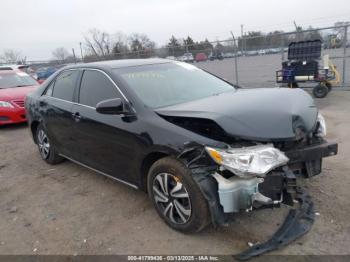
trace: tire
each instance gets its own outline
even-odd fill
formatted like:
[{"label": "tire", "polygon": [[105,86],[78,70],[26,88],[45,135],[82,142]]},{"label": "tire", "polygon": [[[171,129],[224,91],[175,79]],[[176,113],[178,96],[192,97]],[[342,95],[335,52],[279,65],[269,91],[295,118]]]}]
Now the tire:
[{"label": "tire", "polygon": [[208,204],[199,187],[193,179],[191,171],[179,161],[171,157],[165,157],[155,162],[150,169],[147,179],[148,194],[159,215],[165,222],[169,226],[174,229],[183,233],[194,233],[203,230],[210,222],[210,213],[208,208]]},{"label": "tire", "polygon": [[320,84],[313,88],[313,96],[317,98],[323,98],[327,96],[328,92],[328,87],[324,84],[320,83]]},{"label": "tire", "polygon": [[299,88],[298,83],[294,82],[292,83],[288,83],[288,87],[291,88],[298,88],[298,86]]},{"label": "tire", "polygon": [[36,140],[41,158],[47,163],[52,165],[57,164],[63,161],[64,159],[63,157],[59,156],[58,152],[56,151],[54,146],[51,144],[46,131],[43,125],[41,124],[40,123],[36,131]]}]

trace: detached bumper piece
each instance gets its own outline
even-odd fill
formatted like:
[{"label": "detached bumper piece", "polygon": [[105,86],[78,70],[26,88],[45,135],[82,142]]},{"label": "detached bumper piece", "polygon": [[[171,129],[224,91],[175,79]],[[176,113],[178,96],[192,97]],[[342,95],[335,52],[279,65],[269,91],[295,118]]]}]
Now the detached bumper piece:
[{"label": "detached bumper piece", "polygon": [[338,150],[338,144],[336,143],[325,142],[325,143],[320,144],[307,147],[300,149],[295,150],[286,152],[287,157],[290,159],[290,163],[301,161],[311,161],[322,158],[332,156],[337,154]]},{"label": "detached bumper piece", "polygon": [[300,203],[299,209],[294,209],[290,210],[284,222],[281,227],[277,230],[271,238],[265,242],[261,244],[256,245],[237,255],[234,257],[239,260],[247,260],[251,258],[273,250],[278,249],[290,243],[296,239],[307,233],[311,228],[314,222],[315,217],[314,210],[314,206],[310,196],[309,196],[307,192],[300,188],[297,188],[297,193],[296,198]]}]

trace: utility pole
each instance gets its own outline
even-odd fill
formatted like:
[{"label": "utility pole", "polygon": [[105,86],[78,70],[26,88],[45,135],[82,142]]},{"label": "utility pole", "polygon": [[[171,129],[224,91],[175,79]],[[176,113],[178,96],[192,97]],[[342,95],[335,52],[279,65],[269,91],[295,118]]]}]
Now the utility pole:
[{"label": "utility pole", "polygon": [[79,42],[80,49],[81,57],[82,63],[83,61],[83,57],[82,46],[82,42]]},{"label": "utility pole", "polygon": [[75,52],[74,48],[72,48],[72,51],[74,59],[74,63],[76,63],[76,59]]},{"label": "utility pole", "polygon": [[346,48],[347,44],[348,34],[348,30],[350,23],[346,24],[344,28],[345,32],[344,31],[343,46],[343,69],[342,82],[342,86],[345,87],[346,70],[346,66],[347,46]]},{"label": "utility pole", "polygon": [[244,43],[243,34],[243,29],[244,25],[242,23],[241,26],[241,55],[243,55],[243,47]]},{"label": "utility pole", "polygon": [[300,41],[299,30],[299,29],[295,21],[293,21],[294,25],[296,29],[296,37],[297,41]]},{"label": "utility pole", "polygon": [[235,57],[235,73],[236,83],[237,87],[239,85],[238,74],[238,70],[237,55],[237,51],[238,47],[237,47],[235,38],[231,30],[230,34],[231,33],[234,43]]}]

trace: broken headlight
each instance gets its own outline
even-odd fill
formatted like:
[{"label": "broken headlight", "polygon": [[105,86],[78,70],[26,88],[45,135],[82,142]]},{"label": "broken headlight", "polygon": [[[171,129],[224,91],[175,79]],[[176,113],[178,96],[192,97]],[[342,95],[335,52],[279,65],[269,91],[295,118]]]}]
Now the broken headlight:
[{"label": "broken headlight", "polygon": [[321,137],[325,137],[327,132],[326,131],[326,123],[324,118],[321,113],[318,113],[317,119],[318,127],[318,128],[316,132],[316,136]]},{"label": "broken headlight", "polygon": [[270,144],[265,145],[260,145],[248,147],[223,149],[208,147],[205,148],[210,157],[222,168],[228,170],[241,177],[254,176],[263,176],[270,171],[275,168],[282,165],[286,164],[289,160],[285,155],[285,154],[276,148],[275,148]]}]

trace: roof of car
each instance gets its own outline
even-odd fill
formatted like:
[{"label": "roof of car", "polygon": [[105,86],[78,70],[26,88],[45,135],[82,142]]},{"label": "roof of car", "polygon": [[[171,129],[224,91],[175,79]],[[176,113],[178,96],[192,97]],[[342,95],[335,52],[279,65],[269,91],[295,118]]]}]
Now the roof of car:
[{"label": "roof of car", "polygon": [[29,65],[24,65],[20,64],[22,65],[13,64],[9,64],[7,65],[0,65],[0,68],[5,69],[3,68],[10,70],[14,70],[18,69],[25,68],[29,67]]},{"label": "roof of car", "polygon": [[9,69],[10,70],[0,70],[0,75],[17,74],[19,72],[17,70],[13,70]]},{"label": "roof of car", "polygon": [[87,63],[73,65],[69,66],[69,68],[82,67],[95,67],[113,69],[129,67],[145,65],[157,64],[173,62],[173,60],[157,58],[149,58],[147,59],[129,59],[115,60],[103,61]]}]

